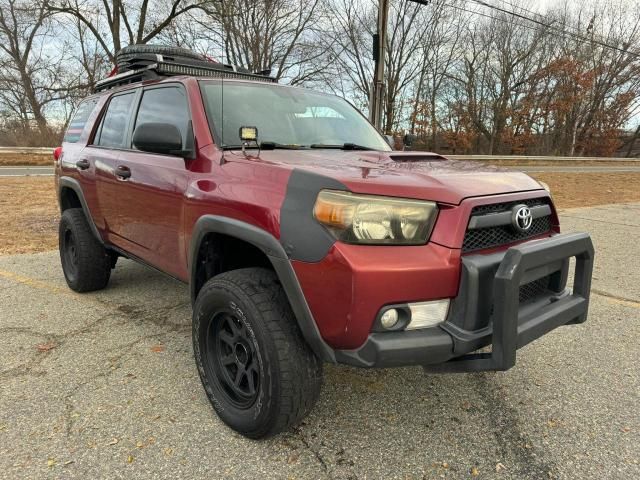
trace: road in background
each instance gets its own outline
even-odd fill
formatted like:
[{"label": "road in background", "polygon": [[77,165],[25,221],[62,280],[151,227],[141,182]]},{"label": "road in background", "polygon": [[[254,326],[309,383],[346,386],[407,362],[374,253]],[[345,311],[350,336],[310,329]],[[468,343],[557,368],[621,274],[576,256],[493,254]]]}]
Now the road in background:
[{"label": "road in background", "polygon": [[325,367],[325,384],[317,407],[299,428],[264,442],[249,441],[230,431],[216,417],[205,396],[192,357],[189,296],[188,287],[130,261],[120,259],[107,290],[78,296],[66,287],[56,252],[0,257],[0,478],[23,478],[295,478],[318,479],[436,478],[557,479],[639,479],[640,405],[640,256],[633,240],[640,236],[640,203],[564,211],[563,231],[591,231],[597,250],[589,321],[583,325],[560,328],[519,351],[516,366],[508,372],[426,376],[420,368],[365,370],[329,365]]},{"label": "road in background", "polygon": [[52,176],[54,173],[54,168],[47,166],[12,166],[8,167],[0,167],[0,177],[32,176]]}]

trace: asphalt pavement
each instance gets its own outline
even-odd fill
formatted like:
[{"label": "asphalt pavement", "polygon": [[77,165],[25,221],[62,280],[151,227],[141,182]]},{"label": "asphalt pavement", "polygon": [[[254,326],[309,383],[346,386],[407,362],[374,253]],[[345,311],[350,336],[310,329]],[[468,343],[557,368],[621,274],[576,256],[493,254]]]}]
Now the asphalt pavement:
[{"label": "asphalt pavement", "polygon": [[[556,172],[579,173],[627,173],[632,172],[640,173],[640,166],[567,166],[563,165],[553,166],[540,166],[530,165],[528,166],[509,166],[504,168],[515,171],[531,172]],[[52,176],[54,172],[53,167],[0,167],[0,177],[31,176]]]},{"label": "asphalt pavement", "polygon": [[640,348],[640,203],[564,211],[564,231],[591,231],[597,250],[589,321],[583,325],[560,328],[519,351],[516,366],[508,372],[452,375],[427,375],[419,368],[366,370],[326,365],[323,391],[315,410],[298,429],[266,441],[250,441],[230,431],[215,416],[202,389],[192,357],[188,287],[129,261],[120,260],[108,288],[98,293],[76,295],[65,286],[56,252],[0,257],[0,478],[16,479],[53,478],[103,479],[130,478],[390,479],[485,478],[508,479],[628,479],[640,477]]}]

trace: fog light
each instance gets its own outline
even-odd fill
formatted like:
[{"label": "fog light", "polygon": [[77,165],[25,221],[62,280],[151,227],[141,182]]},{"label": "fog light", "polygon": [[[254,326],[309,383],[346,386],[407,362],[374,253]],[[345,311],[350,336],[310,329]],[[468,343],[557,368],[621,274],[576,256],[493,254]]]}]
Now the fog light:
[{"label": "fog light", "polygon": [[443,322],[446,318],[448,312],[449,302],[449,299],[440,300],[409,304],[408,306],[411,312],[411,319],[409,323],[406,327],[407,330],[433,327]]},{"label": "fog light", "polygon": [[393,328],[397,324],[399,317],[398,311],[395,309],[390,309],[383,313],[380,319],[381,324],[384,328],[389,329]]}]

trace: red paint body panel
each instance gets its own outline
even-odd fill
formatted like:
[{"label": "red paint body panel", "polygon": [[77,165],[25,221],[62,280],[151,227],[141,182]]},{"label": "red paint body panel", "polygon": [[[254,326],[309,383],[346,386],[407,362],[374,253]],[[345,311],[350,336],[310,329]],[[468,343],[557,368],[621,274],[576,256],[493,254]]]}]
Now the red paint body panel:
[{"label": "red paint body panel", "polygon": [[[387,304],[455,297],[459,288],[461,247],[470,212],[474,205],[548,196],[536,181],[524,174],[438,158],[416,161],[412,153],[326,150],[289,151],[283,150],[263,151],[258,158],[252,150],[245,156],[240,152],[222,151],[215,144],[208,123],[197,80],[189,77],[174,77],[159,83],[180,83],[186,88],[196,145],[196,159],[189,159],[146,153],[129,149],[109,149],[90,146],[99,120],[112,93],[142,86],[134,85],[100,94],[99,101],[77,143],[65,143],[56,168],[57,176],[70,176],[80,182],[91,216],[105,241],[184,281],[189,281],[189,246],[194,226],[201,216],[211,214],[234,218],[262,229],[280,238],[280,210],[286,194],[289,177],[295,168],[337,179],[353,192],[438,201],[440,211],[430,242],[422,246],[364,246],[336,243],[325,258],[316,263],[292,262],[308,304],[324,339],[334,348],[351,349],[359,347],[366,339],[378,310]],[[114,171],[120,166],[129,167],[132,176],[126,180],[118,179]],[[90,168],[81,171],[74,166],[78,159],[89,159]],[[143,82],[142,87],[160,82]],[[557,215],[554,209],[553,218],[557,228]]]},{"label": "red paint body panel", "polygon": [[446,248],[432,243],[424,246],[365,246],[336,244],[322,261],[316,263],[292,262],[296,273],[323,338],[334,348],[351,349],[359,347],[366,339],[377,313],[383,305],[455,297],[457,293],[460,273],[460,251]]}]

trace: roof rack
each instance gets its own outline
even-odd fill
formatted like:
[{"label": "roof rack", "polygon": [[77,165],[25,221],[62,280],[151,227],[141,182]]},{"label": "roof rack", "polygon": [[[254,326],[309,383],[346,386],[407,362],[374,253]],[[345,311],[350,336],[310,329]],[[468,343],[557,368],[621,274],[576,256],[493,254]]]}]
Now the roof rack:
[{"label": "roof rack", "polygon": [[98,92],[124,85],[138,82],[146,80],[154,80],[161,77],[181,75],[203,77],[226,78],[245,79],[270,83],[277,83],[276,79],[263,74],[238,71],[236,67],[210,62],[211,66],[204,66],[200,61],[198,65],[191,65],[172,62],[159,61],[139,68],[135,68],[102,80],[97,82],[94,92]]}]

